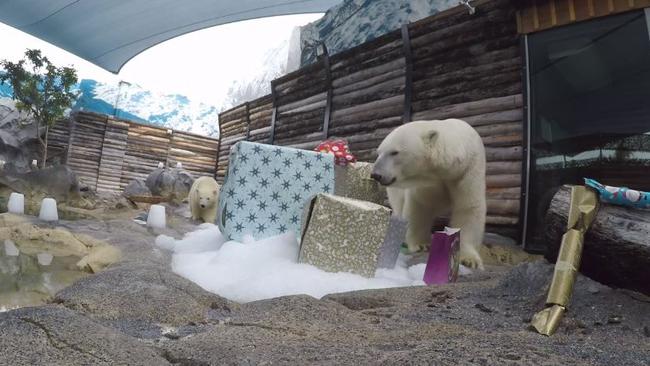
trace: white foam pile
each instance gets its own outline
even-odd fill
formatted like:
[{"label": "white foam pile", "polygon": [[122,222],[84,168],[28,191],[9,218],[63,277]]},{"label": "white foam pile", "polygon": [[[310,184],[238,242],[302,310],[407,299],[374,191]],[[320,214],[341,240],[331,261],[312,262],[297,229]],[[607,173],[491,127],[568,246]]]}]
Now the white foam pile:
[{"label": "white foam pile", "polygon": [[178,274],[196,283],[208,291],[238,302],[246,302],[288,295],[305,294],[318,298],[334,293],[368,289],[423,285],[424,264],[415,265],[408,268],[406,262],[408,257],[401,254],[394,269],[378,269],[373,279],[349,273],[331,273],[321,270],[314,266],[297,262],[299,247],[296,238],[291,234],[255,241],[251,238],[245,238],[244,242],[226,241],[216,225],[204,224],[195,231],[187,234],[181,241],[162,234],[156,238],[156,246],[173,251],[172,268]]}]

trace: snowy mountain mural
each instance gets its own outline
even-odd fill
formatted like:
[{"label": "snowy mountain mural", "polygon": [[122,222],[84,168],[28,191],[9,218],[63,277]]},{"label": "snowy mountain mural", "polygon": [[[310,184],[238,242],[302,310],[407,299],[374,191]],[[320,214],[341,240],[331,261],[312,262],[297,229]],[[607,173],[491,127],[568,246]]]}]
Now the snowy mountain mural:
[{"label": "snowy mountain mural", "polygon": [[253,73],[250,73],[247,78],[236,80],[230,87],[224,105],[227,108],[232,108],[245,102],[250,101],[271,93],[271,81],[287,73],[287,62],[290,49],[290,42],[288,38],[279,42],[277,46],[270,48],[261,59],[258,66]]},{"label": "snowy mountain mural", "polygon": [[[73,106],[73,110],[83,110],[106,114],[114,114],[118,117],[194,133],[211,136],[218,136],[218,107],[193,101],[184,96],[175,94],[155,94],[136,85],[125,85],[121,87],[85,79],[78,84],[80,95],[77,103]],[[117,103],[118,109],[114,108]]]},{"label": "snowy mountain mural", "polygon": [[301,65],[307,65],[317,60],[317,46],[324,41],[331,55],[356,46],[399,28],[404,24],[416,21],[439,12],[458,5],[459,0],[344,0],[341,4],[329,10],[324,17],[301,28],[300,40],[301,50]]},{"label": "snowy mountain mural", "polygon": [[[101,83],[94,80],[84,79],[75,87],[80,96],[72,107],[72,111],[81,110],[110,115],[115,115],[120,118],[210,136],[218,137],[218,114],[221,108],[193,101],[183,95],[169,94],[155,94],[136,85],[123,85],[121,88],[117,85]],[[5,84],[0,84],[0,98],[12,98],[11,88]]]}]

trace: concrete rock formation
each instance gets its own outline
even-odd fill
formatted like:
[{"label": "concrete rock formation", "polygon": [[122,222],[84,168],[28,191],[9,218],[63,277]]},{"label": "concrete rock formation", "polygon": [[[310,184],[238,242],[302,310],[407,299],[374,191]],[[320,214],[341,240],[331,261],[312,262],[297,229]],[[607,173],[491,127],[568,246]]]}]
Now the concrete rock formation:
[{"label": "concrete rock formation", "polygon": [[4,98],[0,98],[0,160],[4,160],[6,164],[3,170],[24,173],[29,171],[32,159],[41,159],[42,148],[40,143],[37,138],[36,124],[31,117],[18,111],[15,106],[15,102],[10,99]]},{"label": "concrete rock formation", "polygon": [[164,197],[169,202],[179,203],[186,199],[188,195],[194,180],[193,176],[188,172],[182,169],[175,169],[164,168],[154,170],[146,179],[145,183],[152,195]]}]

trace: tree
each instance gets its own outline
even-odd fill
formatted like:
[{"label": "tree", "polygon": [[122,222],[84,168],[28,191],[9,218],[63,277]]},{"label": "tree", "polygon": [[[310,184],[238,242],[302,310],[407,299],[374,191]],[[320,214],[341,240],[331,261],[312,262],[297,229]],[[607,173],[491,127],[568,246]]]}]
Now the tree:
[{"label": "tree", "polygon": [[[47,159],[47,151],[49,130],[64,117],[65,111],[72,106],[78,96],[70,90],[78,81],[75,69],[68,67],[57,67],[51,63],[49,59],[41,54],[41,50],[28,49],[23,59],[15,63],[5,60],[0,61],[0,67],[4,69],[4,73],[0,73],[0,83],[8,83],[13,89],[13,98],[16,102],[16,106],[19,111],[27,113],[33,117],[37,124],[37,137],[43,147],[42,167],[45,167]],[[41,131],[41,127],[45,128],[44,140]]]}]

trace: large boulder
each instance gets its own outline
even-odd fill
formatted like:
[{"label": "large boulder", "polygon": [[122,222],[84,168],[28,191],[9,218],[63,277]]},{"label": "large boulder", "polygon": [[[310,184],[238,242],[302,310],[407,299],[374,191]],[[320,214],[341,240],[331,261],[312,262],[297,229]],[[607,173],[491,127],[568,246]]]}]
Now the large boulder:
[{"label": "large boulder", "polygon": [[180,203],[187,197],[194,180],[193,176],[188,172],[182,169],[177,169],[159,168],[150,173],[145,182],[152,195],[164,197],[168,202]]},{"label": "large boulder", "polygon": [[144,196],[151,196],[152,194],[150,189],[146,185],[145,181],[137,179],[130,182],[124,190],[123,194],[125,197]]},{"label": "large boulder", "polygon": [[30,164],[33,159],[41,159],[42,147],[37,137],[37,126],[32,117],[18,111],[13,100],[6,98],[0,98],[0,160],[6,161],[5,170],[24,173],[30,170]]},{"label": "large boulder", "polygon": [[9,170],[5,169],[0,171],[0,196],[7,198],[11,192],[18,192],[25,195],[26,212],[30,213],[37,213],[43,198],[48,197],[54,198],[60,203],[66,203],[72,206],[77,206],[82,199],[80,192],[80,185],[76,174],[67,165],[59,165],[33,171],[26,173],[20,173],[13,170]]}]

